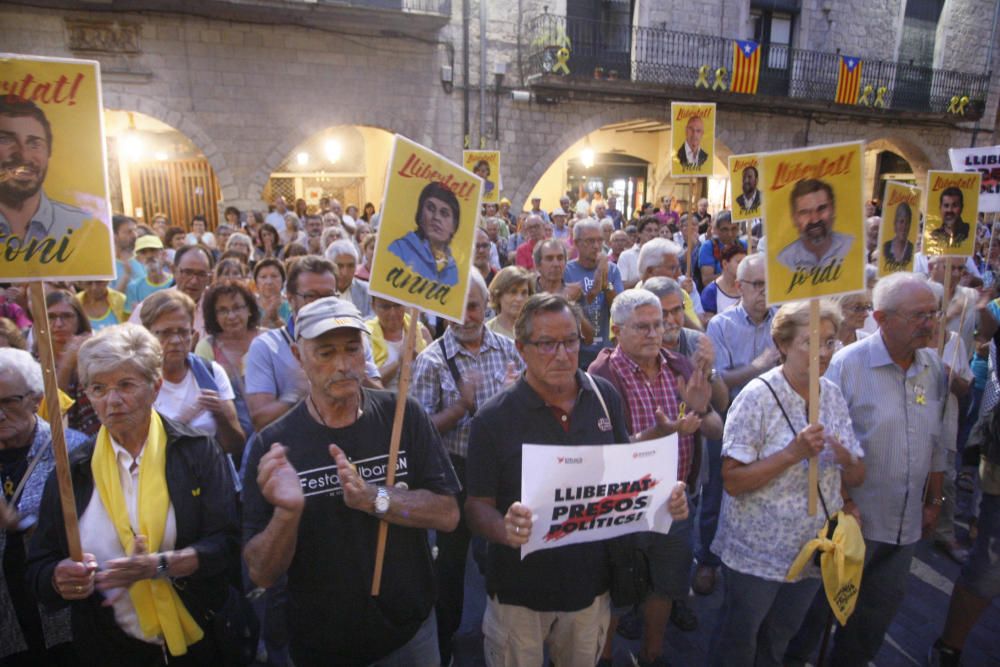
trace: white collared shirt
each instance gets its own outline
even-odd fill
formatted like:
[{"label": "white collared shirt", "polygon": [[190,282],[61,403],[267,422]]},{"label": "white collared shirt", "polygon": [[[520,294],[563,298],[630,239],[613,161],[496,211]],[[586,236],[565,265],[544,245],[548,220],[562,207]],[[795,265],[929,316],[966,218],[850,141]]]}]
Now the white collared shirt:
[{"label": "white collared shirt", "polygon": [[[83,552],[94,554],[100,570],[104,568],[106,562],[112,559],[127,557],[116,530],[95,484],[90,500],[79,521]],[[119,477],[133,533],[137,533],[138,519],[139,465],[143,456],[145,444],[137,457],[133,458],[129,452],[113,440],[111,442],[118,466]],[[127,635],[149,643],[162,644],[162,638],[146,636],[142,631],[136,611],[130,595],[124,594],[112,605],[116,622]],[[171,551],[175,546],[176,538],[176,519],[173,505],[169,502],[167,518],[159,552]],[[115,596],[120,589],[106,592],[107,597]]]}]

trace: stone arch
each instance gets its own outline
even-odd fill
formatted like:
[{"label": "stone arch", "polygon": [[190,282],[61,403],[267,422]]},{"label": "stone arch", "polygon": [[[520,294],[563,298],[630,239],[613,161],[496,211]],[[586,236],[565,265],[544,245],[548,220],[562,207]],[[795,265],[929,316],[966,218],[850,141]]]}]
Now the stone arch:
[{"label": "stone arch", "polygon": [[[582,138],[608,125],[625,122],[646,120],[670,123],[669,103],[656,107],[633,107],[622,105],[606,108],[582,119],[573,126],[562,132],[556,140],[550,143],[544,153],[535,160],[525,173],[511,197],[513,210],[519,210],[518,206],[527,209],[527,198],[535,185],[554,162]],[[733,153],[724,138],[725,129],[717,124],[716,143],[716,155],[727,165],[728,157]]]},{"label": "stone arch", "polygon": [[926,181],[927,173],[933,166],[925,150],[913,141],[898,135],[881,135],[876,137],[866,138],[865,150],[889,150],[904,158],[910,164],[917,182],[922,187]]},{"label": "stone arch", "polygon": [[174,128],[183,134],[204,153],[215,174],[223,201],[240,199],[240,192],[235,177],[222,152],[211,138],[189,114],[171,110],[159,102],[147,97],[126,93],[105,93],[103,97],[103,106],[108,109],[138,112],[156,119]]},{"label": "stone arch", "polygon": [[339,127],[361,126],[378,129],[394,134],[398,132],[406,134],[402,130],[392,129],[389,123],[372,122],[371,118],[361,122],[353,122],[348,119],[341,122],[324,122],[317,120],[297,126],[292,130],[285,132],[281,139],[273,145],[260,165],[248,182],[246,187],[245,198],[250,201],[260,201],[266,184],[271,175],[295,148],[312,137],[327,130]]}]

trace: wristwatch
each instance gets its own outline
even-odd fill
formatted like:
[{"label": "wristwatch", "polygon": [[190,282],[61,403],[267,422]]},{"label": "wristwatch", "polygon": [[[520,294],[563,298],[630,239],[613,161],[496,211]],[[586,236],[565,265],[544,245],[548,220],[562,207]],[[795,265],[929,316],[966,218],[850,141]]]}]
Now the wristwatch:
[{"label": "wristwatch", "polygon": [[389,511],[390,503],[390,495],[385,487],[379,486],[381,487],[377,487],[376,496],[374,502],[374,512],[376,516],[381,517],[385,515]]},{"label": "wristwatch", "polygon": [[707,377],[707,379],[710,384],[714,383],[715,379],[719,376],[715,368],[711,369]]},{"label": "wristwatch", "polygon": [[156,579],[162,579],[168,577],[168,569],[169,565],[166,553],[160,553],[159,556],[155,574],[153,578]]}]

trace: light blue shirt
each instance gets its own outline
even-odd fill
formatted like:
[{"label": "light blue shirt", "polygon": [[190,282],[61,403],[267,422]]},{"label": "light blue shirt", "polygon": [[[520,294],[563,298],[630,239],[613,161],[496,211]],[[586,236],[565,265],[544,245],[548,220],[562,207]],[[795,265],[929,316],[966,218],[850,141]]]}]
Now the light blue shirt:
[{"label": "light blue shirt", "polygon": [[[769,310],[761,323],[754,324],[741,303],[717,315],[709,321],[706,332],[715,349],[715,370],[720,373],[746,366],[766,350],[774,347],[771,331],[771,322],[774,310]],[[744,385],[730,387],[730,399],[734,399]]]},{"label": "light blue shirt", "polygon": [[[49,238],[59,241],[67,233],[78,231],[86,221],[97,217],[82,209],[60,202],[50,200],[42,190],[40,194],[39,206],[32,216],[23,238],[24,242]],[[12,231],[9,221],[0,212],[0,234],[10,235]]]},{"label": "light blue shirt", "polygon": [[941,445],[943,402],[947,397],[946,380],[936,352],[928,348],[916,351],[914,361],[905,372],[891,359],[880,331],[836,352],[825,376],[839,386],[847,404],[856,437],[865,453],[866,475],[862,485],[851,489],[851,496],[861,510],[863,535],[867,539],[890,544],[907,545],[921,540],[924,489],[929,473],[946,469],[946,451]]},{"label": "light blue shirt", "polygon": [[[583,346],[583,350],[596,351],[609,346],[610,305],[603,290],[592,303],[587,303],[586,294],[593,288],[596,269],[587,269],[581,265],[577,259],[568,263],[564,271],[564,282],[569,283],[581,283],[583,291],[579,304],[585,316],[594,328],[594,339],[592,344],[588,346]],[[622,292],[624,288],[620,271],[615,263],[609,261],[608,265],[607,282],[612,288],[616,295]]]}]

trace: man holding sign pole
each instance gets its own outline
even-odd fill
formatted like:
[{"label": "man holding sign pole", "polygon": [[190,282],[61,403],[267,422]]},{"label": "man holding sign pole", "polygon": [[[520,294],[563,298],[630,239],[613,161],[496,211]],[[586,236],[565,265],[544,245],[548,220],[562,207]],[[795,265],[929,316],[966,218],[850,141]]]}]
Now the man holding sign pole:
[{"label": "man holding sign pole", "polygon": [[[384,486],[396,395],[362,388],[365,366],[363,335],[369,333],[355,306],[336,297],[324,297],[302,308],[296,318],[296,341],[292,349],[310,381],[307,397],[255,437],[244,477],[244,554],[251,580],[260,587],[270,587],[287,571],[288,617],[309,620],[288,625],[291,654],[296,665],[367,665],[390,657],[397,664],[426,666],[439,664],[435,618],[432,612],[435,597],[433,568],[426,530],[453,531],[460,519],[456,500],[459,484],[430,420],[415,400],[409,400],[404,413],[395,487]],[[385,557],[383,594],[374,599],[369,592],[380,520],[391,524]]]},{"label": "man holding sign pole", "polygon": [[[471,530],[491,542],[487,562],[487,607],[482,625],[487,665],[541,665],[545,648],[558,666],[595,664],[604,644],[609,620],[609,565],[605,543],[598,541],[540,550],[521,559],[519,549],[528,542],[535,520],[531,508],[521,505],[522,443],[565,445],[565,465],[574,465],[573,451],[587,446],[628,442],[628,433],[621,399],[605,379],[590,379],[577,368],[580,345],[580,315],[564,297],[540,293],[527,300],[515,327],[516,344],[527,366],[523,378],[480,408],[472,424],[468,464],[468,497],[466,510]],[[687,502],[681,485],[672,492],[667,509],[676,520],[687,518]]]}]

